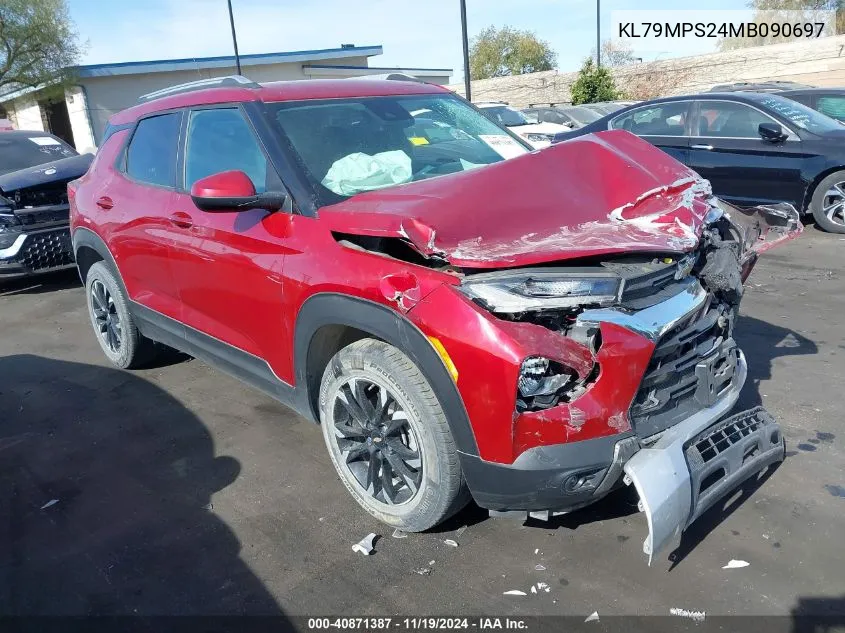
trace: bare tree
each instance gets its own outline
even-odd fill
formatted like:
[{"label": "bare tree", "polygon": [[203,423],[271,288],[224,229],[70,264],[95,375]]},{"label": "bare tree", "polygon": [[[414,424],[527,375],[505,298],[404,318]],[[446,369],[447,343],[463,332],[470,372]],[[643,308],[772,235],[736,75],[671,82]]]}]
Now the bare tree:
[{"label": "bare tree", "polygon": [[[602,41],[601,52],[601,61],[603,66],[607,66],[611,68],[616,68],[633,64],[643,60],[635,55],[629,45],[609,39]],[[591,51],[590,58],[595,59],[596,55],[595,46]]]},{"label": "bare tree", "polygon": [[661,60],[629,67],[616,73],[617,82],[625,97],[632,100],[647,100],[674,94],[683,86],[688,85],[693,77],[694,69],[681,62],[673,60]]}]

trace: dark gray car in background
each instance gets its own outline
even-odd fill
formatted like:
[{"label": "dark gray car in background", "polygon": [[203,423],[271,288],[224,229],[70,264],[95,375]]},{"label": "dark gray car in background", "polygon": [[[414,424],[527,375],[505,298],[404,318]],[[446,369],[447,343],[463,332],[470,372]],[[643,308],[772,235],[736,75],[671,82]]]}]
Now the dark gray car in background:
[{"label": "dark gray car in background", "polygon": [[51,271],[73,266],[74,262],[69,230],[69,210],[67,194],[67,183],[83,175],[93,159],[92,154],[79,155],[76,150],[57,137],[41,131],[2,131],[0,135],[0,279]]}]

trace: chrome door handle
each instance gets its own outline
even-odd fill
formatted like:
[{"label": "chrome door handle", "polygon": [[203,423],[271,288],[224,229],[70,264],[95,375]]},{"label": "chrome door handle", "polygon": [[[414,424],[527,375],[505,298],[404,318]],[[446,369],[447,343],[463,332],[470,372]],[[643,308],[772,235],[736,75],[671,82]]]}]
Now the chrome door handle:
[{"label": "chrome door handle", "polygon": [[695,145],[691,145],[691,149],[706,150],[712,150],[714,149],[712,145],[706,144],[693,144]]}]

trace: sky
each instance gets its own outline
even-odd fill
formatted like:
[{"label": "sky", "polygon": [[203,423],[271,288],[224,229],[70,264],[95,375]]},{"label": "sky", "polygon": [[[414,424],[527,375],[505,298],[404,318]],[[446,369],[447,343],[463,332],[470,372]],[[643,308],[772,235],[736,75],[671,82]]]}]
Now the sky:
[{"label": "sky", "polygon": [[[344,43],[384,46],[384,54],[370,59],[370,66],[453,68],[452,82],[463,79],[459,0],[232,0],[241,54],[332,48]],[[226,0],[68,0],[70,13],[85,48],[82,64],[225,55],[233,53]],[[576,70],[595,46],[596,0],[466,0],[470,38],[489,25],[528,29],[550,43],[558,55],[558,68],[562,71]],[[609,35],[613,10],[647,9],[667,11],[679,7],[678,0],[601,0],[602,33]],[[635,50],[635,54],[646,60],[712,51],[713,42],[686,42],[671,45],[667,51]],[[704,9],[744,9],[746,0],[708,0]]]}]

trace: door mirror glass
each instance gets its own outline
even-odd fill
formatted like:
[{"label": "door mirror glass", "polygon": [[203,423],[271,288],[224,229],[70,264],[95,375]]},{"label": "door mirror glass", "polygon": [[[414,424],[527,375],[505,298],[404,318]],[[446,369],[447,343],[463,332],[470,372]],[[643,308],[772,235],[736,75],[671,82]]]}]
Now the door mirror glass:
[{"label": "door mirror glass", "polygon": [[274,211],[282,208],[285,200],[285,195],[280,193],[267,193],[257,194],[252,180],[241,170],[231,170],[214,174],[198,180],[191,186],[191,197],[198,209],[209,212],[235,212],[253,209],[263,209]]},{"label": "door mirror glass", "polygon": [[787,137],[782,127],[780,124],[773,122],[763,122],[758,125],[758,132],[760,137],[764,140],[772,142],[778,142],[783,140]]}]

